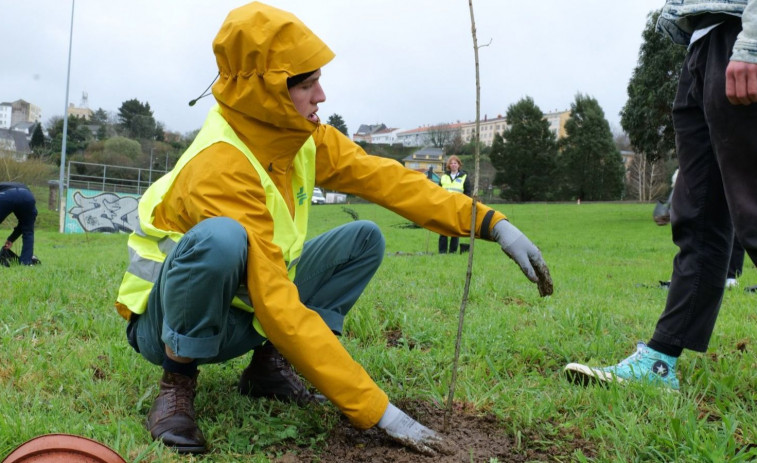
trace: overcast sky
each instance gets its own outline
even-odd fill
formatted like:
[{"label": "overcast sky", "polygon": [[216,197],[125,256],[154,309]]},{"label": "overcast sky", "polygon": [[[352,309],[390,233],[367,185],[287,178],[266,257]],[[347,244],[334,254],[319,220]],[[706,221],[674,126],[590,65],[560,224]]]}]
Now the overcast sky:
[{"label": "overcast sky", "polygon": [[[343,117],[351,134],[362,124],[384,123],[388,126],[409,129],[422,125],[475,120],[475,70],[469,10],[467,0],[271,0],[267,3],[294,13],[330,46],[337,57],[323,69],[322,83],[328,99],[318,111],[324,121],[335,112]],[[473,0],[479,46],[489,44],[479,50],[481,82],[481,117],[504,115],[508,106],[529,95],[544,112],[569,109],[578,91],[598,99],[613,130],[620,130],[619,113],[627,98],[626,88],[637,61],[641,37],[649,12],[662,6],[664,0]],[[228,11],[246,2],[226,0],[75,0],[69,102],[80,105],[84,91],[88,94],[88,107],[116,112],[123,101],[134,98],[148,103],[167,130],[185,133],[199,128],[214,99],[207,97],[191,108],[186,103],[203,92],[217,73],[211,43]],[[3,45],[0,49],[0,101],[7,102],[23,99],[42,107],[43,123],[64,111],[72,0],[0,0]]]}]

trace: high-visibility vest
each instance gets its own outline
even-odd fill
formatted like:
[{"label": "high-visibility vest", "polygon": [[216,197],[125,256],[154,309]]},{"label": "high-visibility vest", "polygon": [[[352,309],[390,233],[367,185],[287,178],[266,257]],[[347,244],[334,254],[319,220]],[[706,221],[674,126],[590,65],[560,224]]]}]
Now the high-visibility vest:
[{"label": "high-visibility vest", "polygon": [[459,174],[453,181],[450,175],[445,173],[440,180],[440,185],[446,190],[455,192],[464,193],[464,183],[467,177],[467,174]]},{"label": "high-visibility vest", "polygon": [[[138,205],[139,220],[138,227],[131,234],[128,241],[130,262],[119,289],[116,306],[119,313],[127,320],[132,313],[141,314],[146,310],[149,294],[158,277],[165,258],[183,236],[181,232],[159,229],[152,224],[155,210],[171,187],[181,170],[191,159],[210,145],[220,142],[228,143],[244,154],[258,174],[266,195],[266,206],[273,219],[274,225],[273,241],[282,251],[288,270],[290,280],[294,279],[297,264],[305,242],[310,204],[309,196],[313,190],[315,181],[315,158],[316,150],[314,140],[310,137],[296,155],[293,162],[292,188],[296,195],[294,219],[291,215],[286,202],[264,168],[250,150],[238,137],[220,113],[217,105],[211,109],[202,129],[172,171],[163,176],[146,190]],[[254,312],[246,286],[242,283],[231,305],[250,312]],[[258,331],[265,335],[255,317],[253,324]]]}]

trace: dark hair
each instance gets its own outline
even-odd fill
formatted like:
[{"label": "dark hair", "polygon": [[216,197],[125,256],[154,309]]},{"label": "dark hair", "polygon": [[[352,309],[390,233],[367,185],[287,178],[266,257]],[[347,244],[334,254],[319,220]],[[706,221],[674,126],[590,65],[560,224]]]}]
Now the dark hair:
[{"label": "dark hair", "polygon": [[287,78],[287,88],[292,88],[306,79],[316,72],[316,70],[296,75]]}]

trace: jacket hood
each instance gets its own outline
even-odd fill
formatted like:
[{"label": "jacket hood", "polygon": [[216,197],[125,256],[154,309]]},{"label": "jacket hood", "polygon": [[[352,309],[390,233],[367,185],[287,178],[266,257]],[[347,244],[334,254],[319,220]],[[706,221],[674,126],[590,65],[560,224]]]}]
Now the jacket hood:
[{"label": "jacket hood", "polygon": [[317,126],[299,114],[290,98],[286,82],[287,78],[294,75],[317,70],[333,59],[334,53],[308,27],[292,14],[259,2],[253,2],[233,10],[229,13],[214,40],[213,47],[219,71],[219,77],[212,89],[213,94],[221,106],[224,114],[235,129],[251,137],[255,137],[257,133],[249,133],[247,123],[268,125],[269,128],[292,130],[296,133],[303,132],[312,133]]}]

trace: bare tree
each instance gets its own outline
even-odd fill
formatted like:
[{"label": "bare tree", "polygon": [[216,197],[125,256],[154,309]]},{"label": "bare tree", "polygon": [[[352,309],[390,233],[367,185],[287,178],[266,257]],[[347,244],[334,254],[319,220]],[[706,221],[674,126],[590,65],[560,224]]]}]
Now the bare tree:
[{"label": "bare tree", "polygon": [[460,131],[450,124],[446,123],[441,123],[430,127],[427,133],[427,141],[433,146],[439,148],[443,148],[453,143],[456,136]]},{"label": "bare tree", "polygon": [[626,197],[635,198],[639,201],[649,201],[666,196],[670,189],[670,180],[668,177],[668,170],[663,160],[650,161],[647,157],[639,153],[635,153],[629,167],[626,178]]}]

